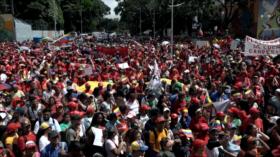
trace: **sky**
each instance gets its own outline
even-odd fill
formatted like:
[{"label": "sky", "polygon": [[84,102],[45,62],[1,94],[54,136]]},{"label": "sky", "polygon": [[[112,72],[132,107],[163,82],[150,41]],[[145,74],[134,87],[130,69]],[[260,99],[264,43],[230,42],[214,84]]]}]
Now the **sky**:
[{"label": "sky", "polygon": [[114,9],[117,5],[118,3],[114,0],[102,0],[105,4],[111,8],[110,14],[111,12],[111,14],[104,17],[111,18],[119,18],[119,16],[115,14]]}]

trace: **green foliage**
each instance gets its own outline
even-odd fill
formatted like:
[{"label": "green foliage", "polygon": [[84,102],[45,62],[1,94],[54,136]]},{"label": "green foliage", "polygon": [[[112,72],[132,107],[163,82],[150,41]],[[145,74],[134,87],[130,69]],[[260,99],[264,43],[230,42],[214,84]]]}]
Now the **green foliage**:
[{"label": "green foliage", "polygon": [[[83,28],[84,32],[89,32],[94,30],[99,24],[103,18],[103,16],[109,13],[110,8],[103,3],[102,0],[14,0],[14,5],[15,17],[31,23],[34,29],[54,29],[54,20],[57,24],[57,29],[63,29],[67,32],[74,31],[80,31],[81,23],[81,14],[82,16],[83,24]],[[11,0],[0,0],[0,13],[11,13]]]},{"label": "green foliage", "polygon": [[[183,3],[181,6],[174,8],[174,30],[175,34],[180,34],[187,30],[191,30],[193,16],[198,16],[199,21],[203,24],[203,30],[212,30],[215,25],[222,26],[225,30],[229,26],[232,21],[236,11],[237,5],[244,4],[246,0],[182,0],[174,0],[174,4],[179,4]],[[170,28],[171,18],[171,11],[170,7],[171,3],[171,0],[118,0],[118,7],[114,10],[121,15],[120,21],[126,24],[126,26],[131,32],[135,34],[139,34],[140,24],[140,9],[141,7],[142,28],[142,32],[148,29],[153,30],[153,13],[155,12],[156,16],[155,16],[157,35],[161,32]],[[225,14],[221,15],[222,11]]]}]

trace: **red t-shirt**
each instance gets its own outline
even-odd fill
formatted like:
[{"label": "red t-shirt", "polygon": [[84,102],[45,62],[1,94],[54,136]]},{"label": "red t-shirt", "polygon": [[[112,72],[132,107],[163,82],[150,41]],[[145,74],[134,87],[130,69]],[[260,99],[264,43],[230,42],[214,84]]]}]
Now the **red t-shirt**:
[{"label": "red t-shirt", "polygon": [[36,143],[36,136],[33,132],[29,132],[28,134],[24,136],[20,136],[18,139],[18,146],[21,151],[24,151],[25,150],[26,142],[28,141],[32,141]]}]

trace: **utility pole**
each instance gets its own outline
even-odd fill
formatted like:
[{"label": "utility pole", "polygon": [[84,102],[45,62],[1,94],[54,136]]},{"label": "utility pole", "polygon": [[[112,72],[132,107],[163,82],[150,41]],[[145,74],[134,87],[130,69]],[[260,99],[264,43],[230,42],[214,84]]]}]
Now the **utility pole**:
[{"label": "utility pole", "polygon": [[170,38],[171,42],[170,40],[171,48],[171,53],[173,56],[173,51],[174,37],[174,7],[178,7],[184,4],[184,2],[179,4],[174,5],[174,0],[172,0],[171,4],[170,8],[171,6],[171,40]]},{"label": "utility pole", "polygon": [[171,37],[171,41],[170,39],[171,45],[171,53],[173,56],[173,50],[174,38],[173,34],[174,28],[174,0],[172,0],[171,7],[171,35],[170,33]]},{"label": "utility pole", "polygon": [[52,0],[53,6],[52,10],[53,8],[53,13],[52,17],[53,15],[54,24],[55,38],[56,38],[57,31],[57,27],[55,26],[57,26],[57,22],[56,18],[58,14],[57,13],[57,9],[55,0]]},{"label": "utility pole", "polygon": [[84,32],[83,31],[83,12],[82,14],[83,10],[82,5],[82,0],[80,0],[80,26],[81,24],[80,29],[80,33]]},{"label": "utility pole", "polygon": [[140,15],[139,28],[140,32],[139,33],[140,37],[142,34],[142,9],[140,7]]},{"label": "utility pole", "polygon": [[14,0],[11,0],[11,6],[12,14],[14,17]]},{"label": "utility pole", "polygon": [[155,15],[155,8],[153,11],[153,37],[155,40],[156,33],[156,29],[155,26],[156,28],[155,24],[156,26]]}]

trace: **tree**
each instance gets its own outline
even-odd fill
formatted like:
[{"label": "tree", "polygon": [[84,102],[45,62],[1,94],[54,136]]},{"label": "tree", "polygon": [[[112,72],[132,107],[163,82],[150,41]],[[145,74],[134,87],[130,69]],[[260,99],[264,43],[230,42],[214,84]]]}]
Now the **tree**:
[{"label": "tree", "polygon": [[237,9],[238,9],[238,6],[242,5],[247,3],[247,1],[243,0],[215,0],[220,4],[221,8],[220,6],[221,10],[222,15],[223,13],[223,21],[221,26],[223,26],[225,30],[226,29],[228,28],[230,23],[231,23],[233,19]]},{"label": "tree", "polygon": [[[136,0],[138,1],[132,0],[118,0],[118,6],[115,10],[116,13],[120,13],[121,17],[121,22],[125,22],[132,33],[136,33],[135,29],[139,31],[140,23],[134,21],[140,21],[140,13],[139,9],[141,8],[142,12],[141,18],[143,30],[148,29],[152,30],[153,26],[153,21],[157,22],[156,23],[156,28],[157,32],[162,32],[167,29],[170,28],[171,18],[170,0]],[[192,19],[196,15],[200,15],[201,19],[205,18],[205,21],[209,20],[209,17],[215,15],[210,12],[215,13],[213,0],[201,0],[198,4],[197,0],[175,0],[175,4],[182,3],[184,4],[178,8],[174,8],[174,23],[175,27],[174,29],[174,33],[178,34],[182,32],[191,27]]]},{"label": "tree", "polygon": [[62,0],[61,5],[63,12],[63,13],[65,20],[65,31],[80,31],[81,29],[81,21],[82,21],[83,32],[88,32],[92,31],[96,29],[98,24],[100,23],[101,19],[103,19],[104,15],[108,14],[110,10],[111,9],[100,0]]},{"label": "tree", "polygon": [[[202,25],[203,31],[212,31],[216,25],[223,30],[231,28],[233,20],[237,17],[238,12],[247,6],[247,0],[199,0],[201,1],[193,0],[174,0],[174,3],[177,4],[184,3],[179,7],[174,8],[174,34],[181,34],[187,31],[191,34],[192,28],[192,23],[194,16],[197,16],[199,21]],[[131,31],[132,34],[139,34],[140,24],[140,16],[141,20],[142,31],[149,29],[153,30],[153,21],[156,21],[156,32],[163,32],[170,27],[170,23],[171,10],[170,8],[171,0],[118,0],[118,6],[115,10],[115,12],[120,14],[121,18],[120,21],[126,24],[127,28]],[[140,8],[141,10],[141,17],[140,14]]]}]

